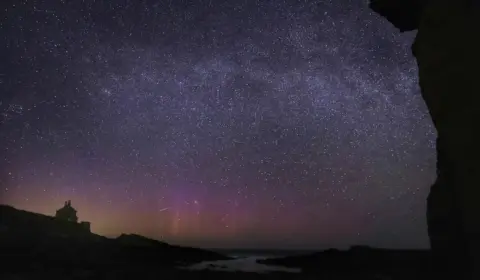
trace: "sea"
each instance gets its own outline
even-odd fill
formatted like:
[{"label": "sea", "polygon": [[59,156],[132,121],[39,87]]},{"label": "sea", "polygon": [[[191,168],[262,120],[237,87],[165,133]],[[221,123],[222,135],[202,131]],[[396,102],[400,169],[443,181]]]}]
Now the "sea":
[{"label": "sea", "polygon": [[205,270],[232,271],[253,272],[260,273],[279,272],[300,273],[302,269],[267,265],[257,263],[257,260],[271,258],[277,258],[296,255],[302,255],[315,252],[316,251],[300,250],[269,250],[247,249],[208,249],[233,258],[233,260],[213,261],[208,261],[195,264],[188,267],[184,267],[184,269],[195,270]]},{"label": "sea", "polygon": [[248,257],[267,258],[278,258],[290,256],[311,254],[320,251],[318,250],[304,250],[282,249],[207,249],[233,258],[244,258]]}]

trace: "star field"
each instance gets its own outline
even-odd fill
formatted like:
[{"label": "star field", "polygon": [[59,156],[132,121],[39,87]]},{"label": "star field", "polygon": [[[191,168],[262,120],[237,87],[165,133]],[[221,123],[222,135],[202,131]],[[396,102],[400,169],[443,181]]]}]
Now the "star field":
[{"label": "star field", "polygon": [[92,221],[92,231],[108,236],[130,231],[173,243],[206,247],[323,248],[362,244],[391,247],[426,247],[425,200],[434,176],[434,130],[417,86],[417,69],[409,47],[415,34],[398,34],[394,28],[374,14],[360,1],[168,1],[134,0],[24,1],[2,1],[0,15],[0,54],[4,57],[0,66],[0,161],[0,203],[52,215],[69,198],[78,211],[80,220]]}]

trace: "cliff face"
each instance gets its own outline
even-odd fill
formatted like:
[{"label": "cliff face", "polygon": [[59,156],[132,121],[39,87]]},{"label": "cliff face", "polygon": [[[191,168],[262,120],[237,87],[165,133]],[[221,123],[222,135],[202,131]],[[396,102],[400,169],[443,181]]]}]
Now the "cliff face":
[{"label": "cliff face", "polygon": [[370,8],[377,13],[384,17],[402,32],[411,31],[417,29],[420,23],[421,14],[424,7],[426,3],[426,0],[370,0]]},{"label": "cliff face", "polygon": [[[421,0],[425,3],[420,12],[420,16],[411,29],[418,29],[412,49],[418,65],[419,81],[422,96],[426,104],[437,133],[437,178],[431,189],[427,202],[427,221],[429,237],[434,259],[439,270],[438,277],[456,279],[480,279],[480,212],[478,180],[480,169],[478,162],[480,155],[479,137],[477,131],[480,126],[480,96],[478,86],[478,67],[480,63],[480,8],[479,1],[467,0],[439,0],[431,1]],[[409,21],[416,13],[411,10],[392,9],[395,5],[412,0],[372,0],[371,8],[400,29],[405,28],[404,23]],[[447,275],[453,272],[464,274],[465,278],[457,275]]]}]

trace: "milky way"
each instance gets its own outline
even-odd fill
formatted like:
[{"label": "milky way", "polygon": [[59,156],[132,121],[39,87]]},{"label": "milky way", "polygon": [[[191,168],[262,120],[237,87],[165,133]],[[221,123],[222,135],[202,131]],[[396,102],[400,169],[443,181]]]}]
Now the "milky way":
[{"label": "milky way", "polygon": [[1,117],[0,203],[52,215],[68,198],[79,212],[79,219],[91,221],[93,231],[109,236],[125,232],[133,232],[174,243],[207,247],[325,248],[363,244],[392,247],[426,247],[425,199],[434,177],[434,130],[418,90],[416,65],[409,48],[414,34],[400,34],[389,24],[372,13],[362,1],[113,1],[2,1],[0,29],[2,63],[0,67]]}]

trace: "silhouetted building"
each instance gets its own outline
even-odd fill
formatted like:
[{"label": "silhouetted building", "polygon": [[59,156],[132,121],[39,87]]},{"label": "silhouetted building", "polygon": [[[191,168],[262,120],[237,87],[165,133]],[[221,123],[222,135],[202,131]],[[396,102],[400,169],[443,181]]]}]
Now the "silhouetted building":
[{"label": "silhouetted building", "polygon": [[[64,207],[56,211],[56,213],[55,218],[60,220],[72,222],[77,223],[78,219],[77,214],[76,215],[77,211],[71,206],[71,201],[69,200],[65,202]],[[88,227],[89,229],[89,224]]]},{"label": "silhouetted building", "polygon": [[91,232],[90,227],[90,222],[82,221],[80,224],[81,227],[85,230],[89,232]]}]

